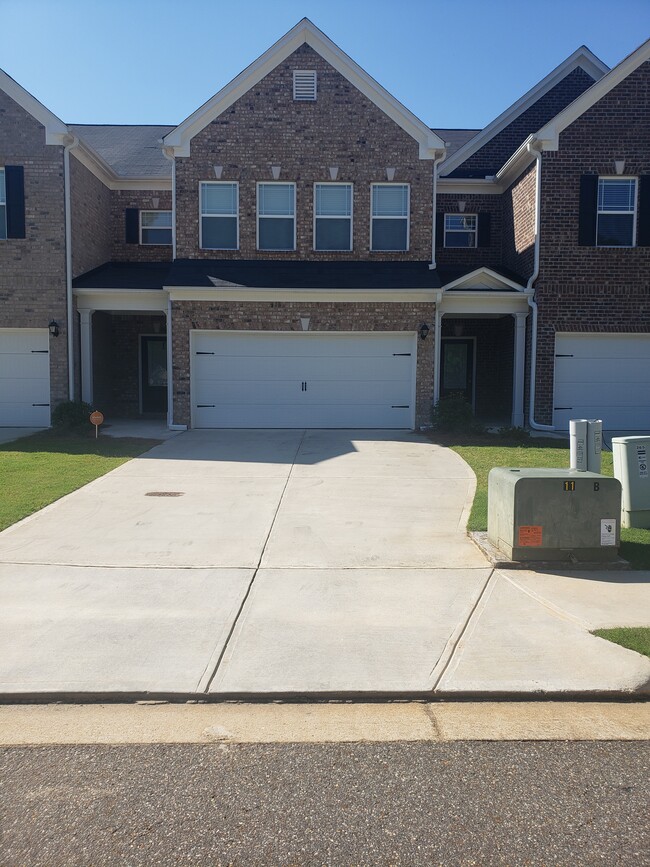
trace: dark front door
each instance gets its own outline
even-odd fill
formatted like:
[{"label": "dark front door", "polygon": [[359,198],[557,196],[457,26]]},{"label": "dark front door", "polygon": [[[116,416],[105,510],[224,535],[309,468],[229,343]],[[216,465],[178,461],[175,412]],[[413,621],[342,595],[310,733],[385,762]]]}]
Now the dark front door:
[{"label": "dark front door", "polygon": [[167,361],[166,336],[141,336],[141,381],[142,413],[164,413],[167,409]]},{"label": "dark front door", "polygon": [[461,394],[473,407],[474,351],[474,340],[465,338],[443,338],[441,344],[441,363],[440,394],[442,398],[452,393]]}]

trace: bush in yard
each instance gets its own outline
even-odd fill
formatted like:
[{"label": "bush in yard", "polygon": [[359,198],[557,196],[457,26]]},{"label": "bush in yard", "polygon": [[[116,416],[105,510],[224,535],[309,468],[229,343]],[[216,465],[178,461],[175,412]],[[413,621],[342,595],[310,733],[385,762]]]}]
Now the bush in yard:
[{"label": "bush in yard", "polygon": [[89,416],[93,411],[93,407],[88,403],[81,401],[66,401],[57,405],[52,414],[52,426],[61,429],[72,429],[85,427],[90,425]]},{"label": "bush in yard", "polygon": [[433,410],[432,415],[432,424],[434,429],[445,432],[471,432],[475,433],[482,432],[483,428],[475,419],[471,406],[460,393],[453,393],[439,399]]}]

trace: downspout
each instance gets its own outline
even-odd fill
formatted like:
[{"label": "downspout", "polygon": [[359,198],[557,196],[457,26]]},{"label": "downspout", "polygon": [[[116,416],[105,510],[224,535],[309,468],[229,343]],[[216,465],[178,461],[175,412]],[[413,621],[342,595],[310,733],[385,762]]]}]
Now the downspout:
[{"label": "downspout", "polygon": [[[534,140],[527,144],[527,150],[536,157],[535,224],[534,267],[532,273],[527,282],[527,289],[534,289],[534,284],[539,275],[540,263],[541,197],[542,151],[534,147]],[[555,427],[551,425],[543,425],[534,420],[535,404],[537,337],[538,308],[533,296],[528,296],[528,303],[532,311],[531,340],[531,363],[529,397],[529,426],[534,430],[550,432],[555,431]]]},{"label": "downspout", "polygon": [[[168,295],[166,322],[167,350],[167,398],[168,402],[167,423],[169,430],[179,430],[183,431],[187,429],[187,425],[178,425],[174,423],[174,410],[173,369],[172,322],[172,301]],[[175,165],[175,157],[173,148],[163,147],[162,151],[164,156],[172,162],[172,244],[173,260],[176,260],[176,188]]]},{"label": "downspout", "polygon": [[74,348],[73,329],[74,325],[72,283],[72,250],[71,227],[70,151],[79,144],[78,138],[71,134],[64,136],[64,201],[65,223],[66,269],[66,321],[69,400],[73,401],[75,397],[74,358]]},{"label": "downspout", "polygon": [[436,263],[436,229],[437,183],[438,167],[446,156],[446,152],[442,151],[440,156],[435,159],[433,163],[432,201],[432,253],[431,262],[429,266],[429,270],[435,270],[437,266]]}]

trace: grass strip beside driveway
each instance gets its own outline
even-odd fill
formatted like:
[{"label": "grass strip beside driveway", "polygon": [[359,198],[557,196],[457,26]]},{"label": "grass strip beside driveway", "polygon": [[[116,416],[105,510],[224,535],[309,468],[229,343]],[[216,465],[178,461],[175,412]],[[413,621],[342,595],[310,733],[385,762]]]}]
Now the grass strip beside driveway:
[{"label": "grass strip beside driveway", "polygon": [[[477,489],[468,525],[468,531],[487,531],[488,481],[489,471],[494,467],[569,468],[569,449],[566,440],[543,438],[532,438],[521,443],[514,443],[490,434],[464,438],[433,434],[432,439],[436,442],[451,447],[469,464],[477,478]],[[620,555],[630,562],[634,569],[650,570],[650,530],[622,528]],[[611,452],[602,451],[602,475],[613,476],[613,457]]]},{"label": "grass strip beside driveway", "polygon": [[159,444],[159,440],[150,439],[101,437],[95,440],[93,435],[47,430],[0,446],[0,531],[62,497]]},{"label": "grass strip beside driveway", "polygon": [[594,630],[593,634],[614,643],[643,655],[650,657],[650,627],[618,627],[616,628]]}]

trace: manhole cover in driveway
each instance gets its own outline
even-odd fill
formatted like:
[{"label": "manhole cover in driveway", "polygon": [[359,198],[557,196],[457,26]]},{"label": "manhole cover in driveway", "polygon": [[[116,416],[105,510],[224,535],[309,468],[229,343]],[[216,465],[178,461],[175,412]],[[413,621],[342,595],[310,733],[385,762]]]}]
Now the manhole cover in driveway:
[{"label": "manhole cover in driveway", "polygon": [[146,492],[145,496],[152,497],[179,497],[184,495],[184,492],[166,491],[154,491],[150,492]]}]

